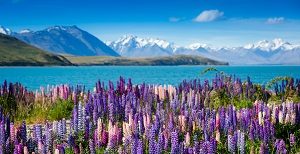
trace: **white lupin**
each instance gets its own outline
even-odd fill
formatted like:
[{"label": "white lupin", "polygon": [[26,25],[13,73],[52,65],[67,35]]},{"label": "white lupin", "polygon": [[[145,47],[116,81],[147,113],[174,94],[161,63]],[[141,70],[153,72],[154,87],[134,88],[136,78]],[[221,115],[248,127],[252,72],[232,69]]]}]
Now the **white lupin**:
[{"label": "white lupin", "polygon": [[263,123],[263,115],[261,111],[258,113],[259,126],[260,125],[264,124]]}]

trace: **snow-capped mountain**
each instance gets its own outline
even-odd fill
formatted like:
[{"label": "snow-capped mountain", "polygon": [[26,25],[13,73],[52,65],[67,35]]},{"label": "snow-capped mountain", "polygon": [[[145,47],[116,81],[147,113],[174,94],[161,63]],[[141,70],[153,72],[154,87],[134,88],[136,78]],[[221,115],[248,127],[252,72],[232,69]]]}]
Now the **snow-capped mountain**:
[{"label": "snow-capped mountain", "polygon": [[176,46],[172,43],[170,43],[164,40],[159,39],[145,38],[140,38],[136,36],[130,35],[126,35],[115,41],[111,42],[107,42],[108,47],[109,46],[116,51],[122,56],[131,57],[147,57],[164,56],[168,56],[173,54],[173,52],[176,48]]},{"label": "snow-capped mountain", "polygon": [[0,32],[1,34],[10,35],[11,34],[11,30],[0,25]]},{"label": "snow-capped mountain", "polygon": [[131,35],[126,35],[115,41],[103,43],[103,42],[91,34],[82,30],[75,26],[54,26],[38,31],[32,31],[28,29],[24,29],[18,33],[14,32],[7,28],[0,26],[0,33],[13,36],[27,43],[37,47],[54,53],[84,56],[92,56],[96,55],[105,56],[119,56],[119,55],[127,57],[154,57],[161,56],[184,55],[198,55],[217,60],[229,62],[231,64],[300,64],[300,45],[295,45],[278,38],[270,41],[266,40],[259,41],[255,43],[237,47],[216,48],[211,45],[200,43],[193,43],[187,46],[180,46],[162,39],[142,38]]},{"label": "snow-capped mountain", "polygon": [[29,29],[24,29],[19,32],[20,34],[25,33],[32,33],[33,31]]},{"label": "snow-capped mountain", "polygon": [[246,49],[252,49],[250,50],[257,49],[264,51],[274,51],[280,49],[286,50],[290,50],[296,47],[297,47],[297,45],[293,45],[288,42],[285,42],[283,39],[277,38],[271,41],[266,40],[260,41],[255,44],[249,44],[243,47]]},{"label": "snow-capped mountain", "polygon": [[26,29],[18,33],[13,32],[11,35],[27,43],[37,47],[44,50],[54,53],[61,54],[66,54],[82,56],[93,56],[97,55],[102,56],[119,56],[119,54],[117,53],[100,40],[94,36],[85,31],[84,31],[79,28],[75,26],[54,26],[38,31],[33,31]]},{"label": "snow-capped mountain", "polygon": [[198,55],[222,61],[226,61],[232,64],[300,64],[300,45],[294,45],[279,38],[275,39],[271,41],[265,40],[253,44],[249,44],[242,47],[220,48],[215,48],[210,46],[206,44],[198,43],[194,43],[187,46],[183,47],[178,46],[173,43],[168,42],[164,40],[147,38],[147,39],[137,37],[137,36],[128,35],[122,37],[116,41],[110,42],[107,44],[121,55],[128,57],[152,57],[159,56],[182,55]]}]

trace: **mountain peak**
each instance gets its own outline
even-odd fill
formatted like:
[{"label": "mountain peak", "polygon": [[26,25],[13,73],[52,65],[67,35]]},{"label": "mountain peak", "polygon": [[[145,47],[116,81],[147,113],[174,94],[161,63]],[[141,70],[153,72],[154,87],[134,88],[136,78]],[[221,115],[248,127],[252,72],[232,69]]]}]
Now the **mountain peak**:
[{"label": "mountain peak", "polygon": [[9,35],[13,32],[11,30],[0,25],[0,33],[7,35]]},{"label": "mountain peak", "polygon": [[281,44],[288,43],[286,42],[281,38],[276,38],[272,40],[273,43],[283,45]]},{"label": "mountain peak", "polygon": [[53,30],[66,31],[66,30],[75,29],[82,30],[75,25],[71,26],[64,26],[56,25],[51,27],[49,27],[45,29],[49,32]]},{"label": "mountain peak", "polygon": [[129,56],[134,55],[137,57],[144,57],[151,56],[149,57],[158,56],[167,56],[171,55],[176,49],[178,47],[173,44],[175,43],[171,43],[165,40],[156,38],[141,38],[134,35],[125,35],[115,41],[107,42],[107,46],[108,45],[112,48],[117,51],[122,55],[125,56]]},{"label": "mountain peak", "polygon": [[276,38],[271,41],[266,40],[258,41],[257,43],[253,44],[249,44],[244,46],[245,49],[259,49],[265,51],[273,51],[281,48],[284,49],[293,49],[295,46],[288,42],[287,42],[280,38]]},{"label": "mountain peak", "polygon": [[196,50],[200,48],[208,48],[208,45],[207,44],[197,43],[194,43],[190,44],[187,48],[189,49]]},{"label": "mountain peak", "polygon": [[19,32],[21,34],[34,32],[32,30],[28,29],[24,29]]},{"label": "mountain peak", "polygon": [[134,35],[125,35],[121,37],[121,38],[116,41],[111,42],[110,44],[116,46],[114,45],[120,44],[118,45],[134,46],[142,48],[148,46],[146,47],[152,46],[156,46],[160,47],[164,49],[170,48],[174,48],[174,43],[171,43],[165,40],[157,38],[141,38]]},{"label": "mountain peak", "polygon": [[[23,30],[19,33],[13,33],[12,35],[17,38],[27,43],[35,46],[41,49],[54,53],[63,54],[67,54],[83,56],[96,56],[94,55],[102,56],[100,55],[109,56],[120,56],[116,52],[109,47],[96,37],[89,33],[81,29],[76,26],[54,26],[41,30],[32,33],[30,30]],[[30,35],[25,35],[29,32],[31,32]]]},{"label": "mountain peak", "polygon": [[128,34],[121,37],[121,38],[116,41],[117,42],[122,43],[122,45],[129,44],[136,42],[137,36],[131,35],[132,34]]}]

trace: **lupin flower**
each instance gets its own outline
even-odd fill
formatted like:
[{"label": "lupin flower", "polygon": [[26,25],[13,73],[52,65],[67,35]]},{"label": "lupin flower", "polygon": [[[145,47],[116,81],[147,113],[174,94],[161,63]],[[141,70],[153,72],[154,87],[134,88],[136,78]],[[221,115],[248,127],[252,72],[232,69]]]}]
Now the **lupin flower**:
[{"label": "lupin flower", "polygon": [[164,144],[164,138],[162,133],[160,132],[158,136],[158,138],[156,150],[157,153],[162,153],[165,142]]},{"label": "lupin flower", "polygon": [[283,113],[280,109],[278,117],[279,121],[279,123],[282,123],[280,124],[284,123],[283,117]]},{"label": "lupin flower", "polygon": [[235,137],[229,134],[228,137],[227,144],[228,142],[228,151],[232,153],[235,153],[236,149],[236,143],[234,138]]},{"label": "lupin flower", "polygon": [[108,132],[104,131],[102,131],[101,137],[101,141],[100,141],[102,145],[107,145],[108,141],[108,137],[109,139],[108,135],[109,137]]},{"label": "lupin flower", "polygon": [[60,154],[59,149],[56,148],[54,154]]},{"label": "lupin flower", "polygon": [[67,132],[67,126],[65,118],[64,117],[61,121],[62,129],[62,136],[64,136]]},{"label": "lupin flower", "polygon": [[216,141],[219,142],[220,142],[220,131],[218,130],[216,130],[215,137]]},{"label": "lupin flower", "polygon": [[41,140],[37,140],[39,141],[37,142],[31,138],[29,138],[26,144],[27,146],[29,154],[30,153],[35,152],[35,148],[36,149],[38,145],[36,144],[39,142],[41,142]]},{"label": "lupin flower", "polygon": [[44,147],[45,145],[45,149],[48,153],[51,149],[52,151],[52,138],[51,129],[48,128],[48,126],[46,126],[45,135],[45,140]]},{"label": "lupin flower", "polygon": [[22,136],[20,136],[22,140],[22,141],[24,144],[27,140],[27,132],[26,125],[25,121],[23,121],[21,126],[20,129],[20,135]]},{"label": "lupin flower", "polygon": [[10,125],[10,140],[12,143],[15,139],[15,127],[13,122],[11,122]]},{"label": "lupin flower", "polygon": [[94,140],[93,139],[89,139],[89,150],[90,154],[96,154]]},{"label": "lupin flower", "polygon": [[276,153],[284,154],[288,153],[287,152],[284,140],[280,139],[282,140],[277,141],[276,148],[275,146],[276,150]]},{"label": "lupin flower", "polygon": [[173,131],[171,134],[171,154],[178,154],[179,152],[179,146],[178,139],[178,135],[176,131]]},{"label": "lupin flower", "polygon": [[149,154],[156,154],[156,142],[155,138],[156,134],[155,133],[155,128],[153,124],[149,133]]},{"label": "lupin flower", "polygon": [[42,126],[40,125],[35,125],[35,129],[34,133],[35,131],[36,142],[43,140],[42,139]]},{"label": "lupin flower", "polygon": [[265,154],[265,147],[263,143],[261,143],[260,146],[259,150],[259,154]]},{"label": "lupin flower", "polygon": [[290,141],[290,145],[293,146],[294,146],[296,142],[295,139],[295,135],[294,134],[290,134],[289,141]]},{"label": "lupin flower", "polygon": [[29,154],[28,148],[25,146],[24,145],[23,152],[25,154]]},{"label": "lupin flower", "polygon": [[137,148],[137,152],[136,150],[137,154],[143,154],[143,143],[141,139],[139,139],[138,141]]},{"label": "lupin flower", "polygon": [[84,117],[84,109],[81,102],[79,102],[78,105],[78,129],[79,131],[83,131],[84,129],[84,120],[85,122]]},{"label": "lupin flower", "polygon": [[239,148],[238,146],[240,154],[244,154],[245,152],[245,136],[244,132],[241,132],[239,138]]},{"label": "lupin flower", "polygon": [[[9,93],[19,99],[32,95],[28,100],[44,102],[48,100],[66,99],[71,98],[75,101],[70,124],[63,120],[42,125],[34,125],[26,127],[25,122],[17,129],[0,107],[0,151],[6,153],[39,153],[43,154],[52,153],[64,153],[64,148],[71,148],[76,153],[90,152],[95,153],[96,148],[106,148],[107,152],[119,150],[120,153],[133,153],[142,154],[147,146],[150,153],[161,153],[165,150],[174,153],[216,153],[218,143],[231,153],[245,153],[245,143],[249,141],[262,143],[260,147],[260,153],[267,153],[269,147],[275,147],[277,153],[286,153],[294,147],[298,147],[295,134],[289,134],[288,150],[283,140],[279,139],[274,143],[276,131],[275,126],[278,124],[294,126],[300,122],[300,104],[285,102],[281,104],[268,104],[262,101],[255,101],[251,108],[237,109],[232,105],[223,106],[215,110],[205,106],[212,102],[210,98],[210,92],[224,90],[224,94],[230,98],[236,97],[252,100],[257,89],[248,78],[245,84],[239,78],[225,77],[217,74],[212,83],[207,80],[203,84],[199,81],[183,81],[178,87],[174,86],[139,85],[125,84],[125,80],[121,77],[116,87],[110,82],[108,87],[97,83],[96,93],[84,91],[84,87],[80,86],[73,88],[65,85],[49,87],[31,94],[18,85],[10,84],[5,90],[0,85],[0,97],[4,96]],[[294,83],[286,82],[277,86],[277,95],[284,95],[286,88],[290,88],[299,94],[300,88],[300,79]],[[77,138],[83,133],[88,145],[78,142]],[[258,148],[250,145],[251,152],[259,152]],[[262,94],[266,97],[268,90],[262,87]],[[223,137],[227,138],[227,142],[222,143]],[[76,100],[84,98],[81,103]],[[68,143],[64,142],[68,136]],[[12,147],[12,151],[8,151],[9,147]]]},{"label": "lupin flower", "polygon": [[187,148],[190,144],[190,135],[188,131],[185,136],[185,145]]},{"label": "lupin flower", "polygon": [[68,144],[71,148],[75,147],[75,141],[74,137],[70,134],[68,138]]},{"label": "lupin flower", "polygon": [[85,121],[84,134],[85,139],[88,140],[90,133],[90,118],[88,115],[86,118],[85,116]]},{"label": "lupin flower", "polygon": [[136,154],[137,153],[138,139],[134,136],[132,136],[131,139],[131,154]]},{"label": "lupin flower", "polygon": [[5,142],[5,126],[4,122],[0,120],[0,145],[3,151],[5,147],[4,148]]}]

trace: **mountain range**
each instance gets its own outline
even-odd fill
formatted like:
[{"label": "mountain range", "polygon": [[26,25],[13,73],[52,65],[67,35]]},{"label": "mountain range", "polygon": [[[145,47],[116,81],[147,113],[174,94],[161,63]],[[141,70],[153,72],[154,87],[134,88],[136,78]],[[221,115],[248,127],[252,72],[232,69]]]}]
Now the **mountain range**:
[{"label": "mountain range", "polygon": [[142,38],[132,35],[126,35],[115,41],[108,42],[104,42],[91,34],[75,26],[55,26],[47,28],[43,30],[36,31],[32,31],[28,29],[25,29],[19,32],[14,32],[7,28],[0,26],[0,33],[1,33],[15,37],[29,44],[46,51],[56,54],[79,56],[118,56],[136,58],[159,57],[181,55],[196,55],[220,61],[225,61],[231,64],[300,64],[300,45],[292,44],[283,40],[284,39],[277,38],[271,41],[265,40],[252,44],[248,44],[244,46],[218,48],[208,45],[200,43],[194,43],[187,46],[179,46],[174,43],[160,39],[146,38]]},{"label": "mountain range", "polygon": [[19,32],[13,32],[7,28],[0,27],[0,33],[1,33],[15,37],[27,43],[43,50],[49,51],[49,52],[57,54],[63,54],[81,56],[119,56],[119,54],[113,50],[100,40],[96,37],[89,33],[81,29],[76,26],[54,26],[38,31],[32,31],[28,29],[25,29]]},{"label": "mountain range", "polygon": [[227,48],[217,48],[211,47],[205,44],[198,43],[194,43],[184,47],[169,42],[164,40],[159,39],[147,38],[140,38],[136,36],[130,35],[126,35],[115,41],[105,43],[109,46],[116,51],[118,51],[121,56],[132,57],[154,57],[159,56],[182,55],[198,55],[221,61],[226,61],[232,64],[300,64],[300,45],[295,45],[278,38],[270,41],[266,40],[260,41],[254,44],[249,44],[244,46]]},{"label": "mountain range", "polygon": [[0,33],[0,66],[69,66],[76,65],[74,66],[83,65],[123,65],[127,66],[132,65],[229,65],[225,62],[221,62],[207,58],[199,56],[170,56],[166,57],[144,58],[128,58],[124,57],[102,56],[81,56],[63,55],[59,55],[48,52],[35,47],[28,44],[14,37]]}]

